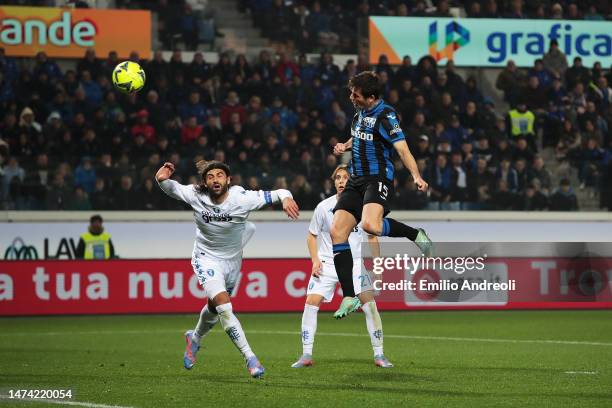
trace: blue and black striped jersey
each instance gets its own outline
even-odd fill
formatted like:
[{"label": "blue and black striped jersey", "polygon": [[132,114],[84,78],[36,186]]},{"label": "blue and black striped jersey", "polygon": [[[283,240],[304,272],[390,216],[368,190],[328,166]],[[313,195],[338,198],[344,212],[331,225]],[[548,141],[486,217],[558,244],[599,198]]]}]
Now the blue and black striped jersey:
[{"label": "blue and black striped jersey", "polygon": [[393,107],[381,100],[371,109],[358,111],[353,118],[351,126],[352,146],[351,174],[355,176],[380,176],[392,181],[394,176],[394,167],[392,162],[393,144],[405,139],[397,114]]}]

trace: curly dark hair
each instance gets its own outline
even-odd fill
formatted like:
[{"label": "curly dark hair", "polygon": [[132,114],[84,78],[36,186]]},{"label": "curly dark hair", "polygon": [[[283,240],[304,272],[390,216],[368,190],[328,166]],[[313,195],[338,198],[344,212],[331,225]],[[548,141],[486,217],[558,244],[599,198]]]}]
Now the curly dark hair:
[{"label": "curly dark hair", "polygon": [[231,177],[231,172],[230,168],[227,164],[217,161],[211,161],[201,160],[195,163],[197,170],[199,176],[200,174],[200,181],[196,188],[199,193],[205,193],[209,190],[206,185],[206,174],[210,171],[216,169],[220,169],[224,171],[227,177]]}]

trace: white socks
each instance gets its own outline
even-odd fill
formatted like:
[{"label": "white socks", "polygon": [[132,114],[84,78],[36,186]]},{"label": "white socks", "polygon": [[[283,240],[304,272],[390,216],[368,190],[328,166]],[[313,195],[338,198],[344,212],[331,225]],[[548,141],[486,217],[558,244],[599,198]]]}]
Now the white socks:
[{"label": "white socks", "polygon": [[227,304],[220,305],[216,307],[223,330],[227,333],[229,337],[242,354],[245,360],[255,355],[254,354],[247,341],[246,337],[239,321],[233,313],[231,303],[225,303]]},{"label": "white socks", "polygon": [[195,329],[193,333],[192,340],[199,343],[202,337],[203,337],[212,329],[219,319],[217,314],[211,312],[208,307],[208,304],[206,304],[201,311],[199,319]]},{"label": "white socks", "polygon": [[314,340],[317,328],[317,316],[319,309],[319,307],[307,304],[305,304],[302,319],[301,334],[302,338],[303,350],[303,354],[308,354],[312,355],[313,349]]},{"label": "white socks", "polygon": [[366,319],[366,323],[367,329],[371,339],[371,343],[373,348],[374,356],[381,355],[383,354],[383,338],[382,323],[377,308],[375,301],[370,301],[363,305],[362,309]]}]

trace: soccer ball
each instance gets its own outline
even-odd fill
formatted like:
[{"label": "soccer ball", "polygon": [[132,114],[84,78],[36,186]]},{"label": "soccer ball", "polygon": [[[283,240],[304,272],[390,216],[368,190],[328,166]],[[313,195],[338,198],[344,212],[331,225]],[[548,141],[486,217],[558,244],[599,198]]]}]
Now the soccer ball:
[{"label": "soccer ball", "polygon": [[125,61],[118,64],[113,71],[112,76],[112,81],[115,87],[122,92],[127,93],[132,93],[140,91],[144,86],[146,78],[144,71],[138,63],[130,61]]}]

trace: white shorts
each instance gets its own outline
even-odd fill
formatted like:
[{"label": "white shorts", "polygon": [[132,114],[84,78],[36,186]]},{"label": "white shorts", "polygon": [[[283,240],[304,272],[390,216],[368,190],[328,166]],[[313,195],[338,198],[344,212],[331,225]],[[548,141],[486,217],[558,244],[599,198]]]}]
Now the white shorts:
[{"label": "white shorts", "polygon": [[[307,295],[316,294],[323,296],[325,302],[331,302],[334,296],[336,286],[339,282],[333,262],[322,262],[322,269],[319,277],[315,277],[311,275],[307,289]],[[358,259],[353,259],[353,282],[355,293],[356,295],[373,289],[371,277],[367,274],[362,274],[362,262]]]},{"label": "white shorts", "polygon": [[227,260],[218,259],[214,258],[194,252],[191,263],[200,284],[204,290],[207,298],[212,299],[220,293],[225,291],[231,295],[239,277],[242,260],[242,255],[233,259]]}]

